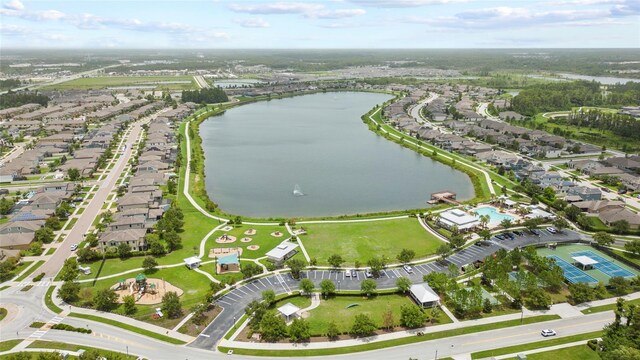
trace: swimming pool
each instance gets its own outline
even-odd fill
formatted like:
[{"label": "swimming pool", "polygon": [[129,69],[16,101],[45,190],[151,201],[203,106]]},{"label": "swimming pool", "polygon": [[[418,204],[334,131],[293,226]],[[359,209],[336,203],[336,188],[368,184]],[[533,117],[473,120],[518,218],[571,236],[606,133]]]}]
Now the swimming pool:
[{"label": "swimming pool", "polygon": [[473,210],[479,215],[488,215],[490,219],[489,224],[497,224],[506,219],[513,220],[514,218],[513,216],[503,213],[498,212],[496,208],[492,207],[480,207]]}]

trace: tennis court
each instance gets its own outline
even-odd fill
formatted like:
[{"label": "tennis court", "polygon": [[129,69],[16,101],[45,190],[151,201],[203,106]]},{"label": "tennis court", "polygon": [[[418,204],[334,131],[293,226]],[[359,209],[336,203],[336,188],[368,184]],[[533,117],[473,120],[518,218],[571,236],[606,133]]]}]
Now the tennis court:
[{"label": "tennis court", "polygon": [[634,277],[635,275],[631,272],[619,266],[612,261],[600,256],[596,254],[591,251],[582,251],[578,252],[571,253],[571,256],[586,256],[598,262],[598,263],[593,265],[594,268],[602,272],[611,277],[619,276],[624,277]]},{"label": "tennis court", "polygon": [[571,264],[566,261],[555,255],[549,255],[547,257],[555,260],[558,266],[562,268],[565,278],[571,283],[577,283],[581,282],[588,283],[598,283],[598,280]]}]

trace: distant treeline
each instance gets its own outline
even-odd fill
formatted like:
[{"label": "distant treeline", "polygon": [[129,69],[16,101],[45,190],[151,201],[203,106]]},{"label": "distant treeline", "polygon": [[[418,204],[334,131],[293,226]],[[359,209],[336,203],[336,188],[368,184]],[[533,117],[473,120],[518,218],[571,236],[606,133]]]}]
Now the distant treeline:
[{"label": "distant treeline", "polygon": [[615,134],[624,137],[630,138],[636,140],[640,140],[640,122],[633,117],[628,115],[612,113],[607,113],[596,110],[592,110],[584,112],[572,112],[568,118],[555,118],[554,123],[564,123],[576,126],[602,130],[610,130]]},{"label": "distant treeline", "polygon": [[6,80],[0,80],[0,90],[9,90],[20,86],[21,84],[22,83],[18,80],[14,79],[8,79]]},{"label": "distant treeline", "polygon": [[198,104],[203,103],[211,104],[215,103],[219,103],[228,101],[228,98],[225,92],[221,88],[215,87],[216,88],[203,89],[191,91],[186,91],[186,90],[182,92],[182,98],[183,102],[193,102]]},{"label": "distant treeline", "polygon": [[3,109],[12,107],[16,107],[31,103],[37,103],[43,106],[47,106],[50,98],[44,95],[39,94],[36,92],[10,92],[0,95],[0,109]]},{"label": "distant treeline", "polygon": [[523,90],[519,94],[512,99],[511,106],[513,110],[524,115],[532,116],[540,112],[544,112],[568,110],[573,107],[590,106],[601,106],[606,105],[611,106],[640,105],[640,83],[634,83],[630,82],[622,85],[614,85],[608,86],[606,95],[601,91],[599,82],[578,81],[573,82],[562,82],[550,84],[546,84],[534,85]]}]

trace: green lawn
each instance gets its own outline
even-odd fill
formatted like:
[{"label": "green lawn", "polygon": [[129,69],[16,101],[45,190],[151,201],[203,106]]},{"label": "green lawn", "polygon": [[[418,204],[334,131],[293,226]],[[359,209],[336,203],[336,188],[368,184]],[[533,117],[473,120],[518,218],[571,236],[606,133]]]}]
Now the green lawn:
[{"label": "green lawn", "polygon": [[425,231],[414,217],[406,219],[370,222],[347,223],[311,224],[300,225],[306,229],[308,234],[300,237],[310,257],[316,257],[319,264],[327,264],[327,258],[334,254],[340,254],[346,262],[345,266],[351,266],[356,259],[364,264],[369,259],[383,254],[395,260],[396,255],[404,248],[414,250],[418,259],[434,254],[436,249],[444,243]]},{"label": "green lawn", "polygon": [[[414,305],[413,301],[406,295],[394,294],[389,295],[381,295],[368,299],[361,296],[336,296],[325,300],[323,299],[318,307],[310,311],[308,319],[310,326],[311,335],[325,335],[329,325],[334,320],[340,332],[348,333],[353,323],[355,316],[359,314],[366,314],[380,327],[382,327],[382,314],[391,309],[396,327],[400,325],[400,307],[403,305]],[[445,323],[450,321],[444,312],[439,312],[443,315],[438,319]],[[356,306],[348,308],[346,307],[352,304],[359,304]]]},{"label": "green lawn", "polygon": [[586,341],[592,339],[600,337],[603,331],[596,331],[593,332],[564,337],[546,339],[541,341],[519,345],[500,348],[473,353],[471,355],[471,359],[479,359],[522,352],[525,351],[548,347],[563,344],[584,340]]},{"label": "green lawn", "polygon": [[45,299],[44,299],[46,307],[55,313],[58,314],[62,312],[63,310],[56,305],[54,303],[51,298],[53,293],[53,291],[55,288],[55,286],[50,286],[47,291],[45,295]]},{"label": "green lawn", "polygon": [[[576,346],[570,347],[565,348],[532,354],[527,355],[527,360],[554,360],[558,359],[567,360],[599,360],[601,359],[597,352],[593,351],[586,345],[580,345]],[[516,359],[515,357],[510,359]]]},{"label": "green lawn", "polygon": [[636,264],[636,265],[640,265],[640,255],[624,252],[625,251],[612,250],[613,252]]},{"label": "green lawn", "polygon": [[[284,226],[255,226],[241,225],[236,227],[232,230],[227,232],[223,231],[217,231],[207,240],[206,249],[205,260],[207,259],[209,249],[219,247],[243,247],[242,258],[249,258],[253,259],[265,256],[266,252],[270,251],[283,241],[290,237]],[[237,240],[229,244],[220,244],[216,243],[216,239],[225,233],[231,236],[235,236]],[[245,235],[244,232],[250,229],[255,229],[257,234],[250,236]],[[261,247],[257,250],[251,251],[245,248],[250,245],[257,245]],[[252,242],[244,243],[239,240],[245,237],[253,238]],[[270,234],[277,231],[284,235],[278,238]]]},{"label": "green lawn", "polygon": [[48,341],[41,340],[37,340],[27,346],[27,348],[38,349],[53,349],[71,351],[75,352],[81,349],[88,350],[95,349],[99,351],[101,355],[107,358],[111,358],[136,359],[138,356],[130,355],[128,356],[125,354],[82,345],[78,345],[65,343]]},{"label": "green lawn", "polygon": [[77,222],[78,218],[72,218],[64,228],[64,230],[71,230],[75,224]]},{"label": "green lawn", "polygon": [[[42,88],[42,90],[52,90],[89,89],[98,89],[110,87],[129,86],[155,86],[155,89],[167,89],[178,90],[195,88],[196,86],[192,76],[110,76],[108,77],[97,77],[81,78],[57,84],[47,86]],[[166,81],[189,81],[189,83],[169,84],[160,84]]]},{"label": "green lawn", "polygon": [[[581,311],[585,314],[590,314],[594,313],[607,311],[616,309],[616,303],[611,304],[592,307]],[[633,299],[635,300],[631,300],[625,301],[625,304],[628,305],[632,304],[640,306],[640,299]]]},{"label": "green lawn", "polygon": [[[18,278],[17,277],[16,281],[21,281],[28,277],[30,275],[40,267],[46,261],[42,260],[39,260],[37,263],[32,266],[29,270],[24,273]],[[15,272],[16,274],[20,272]]]},{"label": "green lawn", "polygon": [[21,272],[33,262],[29,261],[21,261],[12,272],[12,275],[9,277],[7,278],[13,278],[13,277]]},{"label": "green lawn", "polygon": [[8,340],[0,342],[0,352],[2,352],[7,351],[12,349],[18,344],[22,342],[24,340],[18,339],[14,339],[16,340]]},{"label": "green lawn", "polygon": [[[235,354],[242,355],[268,356],[272,357],[293,356],[322,356],[342,354],[373,350],[438,339],[498,329],[559,319],[558,315],[543,315],[526,318],[521,324],[520,319],[488,324],[479,325],[431,333],[427,333],[419,337],[408,337],[371,343],[343,348],[313,349],[309,350],[283,350],[279,351],[269,350],[240,349],[232,348]],[[217,349],[222,352],[226,352],[231,348],[221,347]]]},{"label": "green lawn", "polygon": [[0,308],[0,321],[5,318],[8,312],[5,308]]}]

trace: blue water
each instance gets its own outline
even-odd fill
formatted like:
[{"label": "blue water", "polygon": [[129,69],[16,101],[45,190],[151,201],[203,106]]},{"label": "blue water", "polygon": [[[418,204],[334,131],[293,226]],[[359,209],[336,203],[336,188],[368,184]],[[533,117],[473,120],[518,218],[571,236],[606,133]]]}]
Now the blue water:
[{"label": "blue water", "polygon": [[490,219],[489,223],[494,224],[499,223],[503,220],[505,219],[514,220],[513,216],[507,214],[501,213],[498,212],[495,208],[489,207],[480,207],[473,210],[479,215],[487,215],[491,218]]}]

